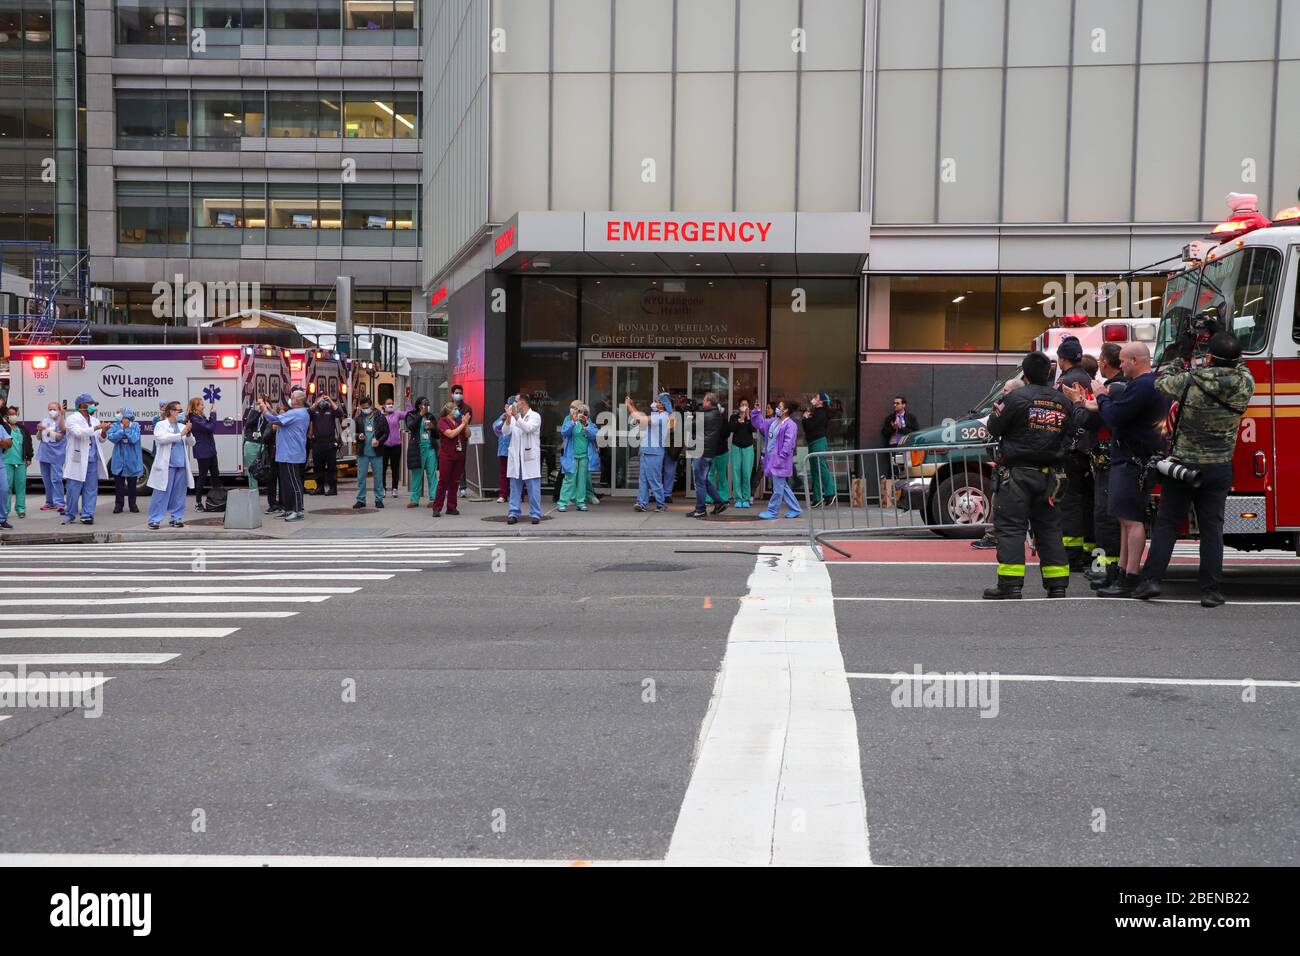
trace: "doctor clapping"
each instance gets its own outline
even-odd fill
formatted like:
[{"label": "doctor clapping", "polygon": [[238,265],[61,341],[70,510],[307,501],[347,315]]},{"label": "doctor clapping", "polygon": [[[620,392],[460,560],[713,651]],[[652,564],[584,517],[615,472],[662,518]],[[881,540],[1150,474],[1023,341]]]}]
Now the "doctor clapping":
[{"label": "doctor clapping", "polygon": [[65,524],[76,522],[79,509],[81,522],[87,525],[93,524],[98,492],[98,481],[109,478],[106,464],[98,448],[98,441],[106,435],[112,421],[100,421],[93,415],[98,406],[91,395],[82,392],[75,400],[76,411],[66,416],[66,444],[63,474],[66,482]]},{"label": "doctor clapping", "polygon": [[540,485],[541,479],[540,414],[530,409],[529,395],[521,390],[513,403],[505,405],[502,424],[502,435],[509,433],[511,438],[508,453],[507,474],[510,481],[510,494],[507,524],[515,524],[519,518],[522,493],[527,490],[531,523],[538,524],[542,518]]},{"label": "doctor clapping", "polygon": [[191,436],[192,426],[187,422],[183,424],[179,421],[181,406],[179,402],[170,402],[165,410],[165,416],[154,425],[155,454],[147,483],[154,492],[150,498],[148,525],[150,529],[158,530],[165,513],[171,527],[182,528],[187,490],[194,486],[192,448],[196,440]]}]

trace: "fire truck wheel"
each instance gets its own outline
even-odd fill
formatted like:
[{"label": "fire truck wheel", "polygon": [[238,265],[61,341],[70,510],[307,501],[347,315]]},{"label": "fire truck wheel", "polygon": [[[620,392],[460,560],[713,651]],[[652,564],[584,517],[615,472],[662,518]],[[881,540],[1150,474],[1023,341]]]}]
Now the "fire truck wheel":
[{"label": "fire truck wheel", "polygon": [[936,533],[947,538],[976,538],[981,536],[986,525],[991,522],[992,490],[991,479],[981,472],[954,472],[940,482],[929,505],[928,523],[949,526],[936,529]]}]

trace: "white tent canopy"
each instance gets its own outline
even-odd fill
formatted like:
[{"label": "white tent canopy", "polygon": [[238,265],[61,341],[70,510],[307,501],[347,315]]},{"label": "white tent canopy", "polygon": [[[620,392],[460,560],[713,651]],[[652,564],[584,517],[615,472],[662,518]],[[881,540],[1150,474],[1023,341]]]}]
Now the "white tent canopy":
[{"label": "white tent canopy", "polygon": [[[274,327],[295,329],[299,335],[319,343],[323,347],[332,347],[337,331],[333,322],[263,309],[248,309],[226,317],[205,322],[205,326],[256,328]],[[398,363],[397,373],[407,377],[410,373],[411,363],[446,363],[448,354],[447,341],[408,331],[375,328],[374,332],[392,336],[397,341]],[[365,351],[371,349],[371,336],[368,327],[357,326],[355,330],[356,349]]]}]

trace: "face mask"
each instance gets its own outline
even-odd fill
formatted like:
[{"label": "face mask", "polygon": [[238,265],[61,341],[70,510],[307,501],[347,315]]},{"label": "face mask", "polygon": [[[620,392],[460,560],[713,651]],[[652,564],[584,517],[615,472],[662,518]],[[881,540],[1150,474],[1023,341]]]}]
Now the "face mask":
[{"label": "face mask", "polygon": [[386,413],[392,413],[395,408],[392,404],[387,404],[385,408]]},{"label": "face mask", "polygon": [[93,414],[97,409],[97,404],[93,403],[87,406],[87,412]]},{"label": "face mask", "polygon": [[18,415],[8,415],[7,418],[8,422],[12,424],[18,421]]},{"label": "face mask", "polygon": [[459,402],[463,399],[463,395],[460,393],[454,393],[453,397],[455,401]]},{"label": "face mask", "polygon": [[49,408],[48,413],[51,418],[57,418],[59,413],[59,409],[55,408],[50,410]]}]

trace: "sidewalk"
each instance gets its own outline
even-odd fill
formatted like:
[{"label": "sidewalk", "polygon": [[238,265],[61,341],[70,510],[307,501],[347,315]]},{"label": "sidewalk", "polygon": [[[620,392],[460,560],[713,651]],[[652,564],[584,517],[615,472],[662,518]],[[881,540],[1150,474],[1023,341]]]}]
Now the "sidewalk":
[{"label": "sidewalk", "polygon": [[408,508],[409,490],[387,497],[381,510],[368,497],[366,509],[353,511],[356,493],[355,479],[341,482],[338,496],[306,496],[307,518],[290,524],[275,516],[262,516],[262,527],[255,530],[225,530],[223,515],[194,512],[192,494],[188,497],[184,529],[161,528],[155,531],[147,527],[148,497],[138,498],[139,513],[113,514],[114,494],[100,490],[94,525],[64,524],[58,512],[39,510],[44,494],[36,488],[29,490],[27,517],[9,516],[15,531],[0,531],[0,545],[141,541],[148,540],[257,539],[367,537],[478,537],[503,538],[520,536],[601,537],[752,537],[758,539],[789,539],[807,536],[808,518],[758,520],[765,503],[757,500],[751,510],[728,509],[723,515],[701,519],[689,518],[695,499],[678,496],[667,514],[640,513],[633,510],[634,498],[607,497],[584,513],[571,508],[563,514],[557,511],[549,493],[543,493],[543,521],[534,527],[528,520],[526,502],[518,524],[505,524],[507,505],[489,500],[459,499],[459,515],[434,518],[424,500],[418,509]]}]

